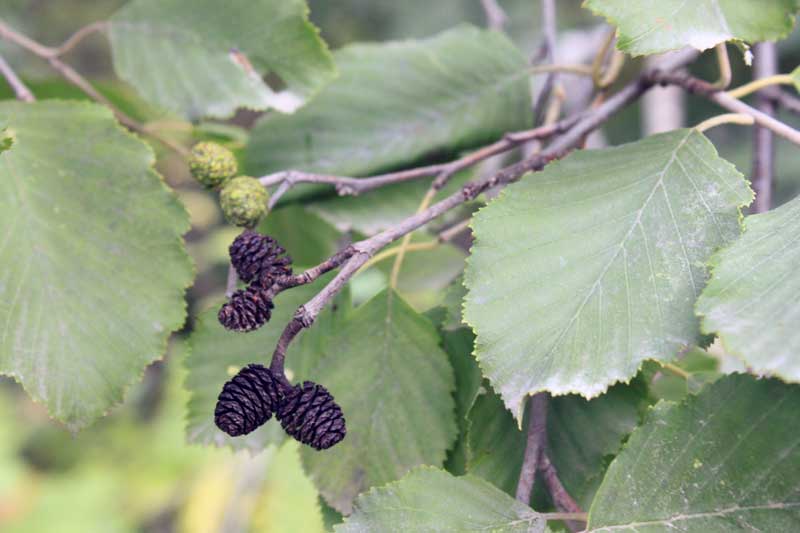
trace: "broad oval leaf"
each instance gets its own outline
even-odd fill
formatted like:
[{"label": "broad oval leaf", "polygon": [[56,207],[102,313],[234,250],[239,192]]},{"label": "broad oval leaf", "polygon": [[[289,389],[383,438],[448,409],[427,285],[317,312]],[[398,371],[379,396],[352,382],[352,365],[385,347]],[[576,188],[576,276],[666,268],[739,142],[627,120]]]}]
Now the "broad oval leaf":
[{"label": "broad oval leaf", "polygon": [[[304,0],[230,0],[223,4],[210,0],[133,0],[111,18],[110,33],[114,66],[118,76],[135,87],[145,98],[163,108],[193,119],[205,116],[229,117],[239,106],[259,110],[272,108],[291,113],[336,75],[331,56],[316,29],[308,20],[308,9]],[[279,76],[287,90],[275,93],[261,78],[267,74]]]},{"label": "broad oval leaf", "polygon": [[525,396],[543,390],[555,394],[578,393],[590,398],[603,392],[610,384],[632,378],[645,359],[670,360],[682,348],[698,341],[699,327],[692,309],[707,277],[705,264],[714,250],[739,235],[739,207],[749,203],[753,195],[737,170],[718,156],[710,142],[695,130],[677,130],[616,148],[578,152],[511,186],[473,218],[475,240],[465,277],[468,294],[465,301],[465,319],[477,333],[476,354],[482,369],[519,421]]},{"label": "broad oval leaf", "polygon": [[702,316],[703,331],[717,333],[728,352],[739,357],[755,372],[775,375],[790,381],[800,381],[800,307],[796,299],[800,291],[800,197],[770,212],[750,216],[745,219],[745,232],[734,244],[715,255],[712,260],[712,277],[697,303],[697,312]]},{"label": "broad oval leaf", "polygon": [[798,6],[797,0],[641,0],[634,2],[626,0],[586,0],[584,6],[605,17],[618,28],[618,49],[633,55],[654,54],[690,46],[701,51],[730,40],[752,42],[778,40],[788,35],[793,28]]},{"label": "broad oval leaf", "polygon": [[169,333],[181,326],[185,317],[184,291],[193,278],[192,266],[180,237],[189,227],[187,212],[153,169],[154,156],[146,144],[122,130],[106,107],[86,103],[50,101],[31,104],[0,102],[0,126],[14,142],[0,157],[0,265],[0,372],[15,377],[35,399],[45,404],[51,415],[76,430],[89,424],[122,400],[125,389],[140,377],[146,365],[162,356]]},{"label": "broad oval leaf", "polygon": [[[187,426],[186,430],[188,441],[195,443],[230,447],[235,450],[244,449],[257,452],[269,445],[281,443],[286,435],[274,417],[260,428],[248,435],[233,438],[218,429],[214,422],[214,411],[219,394],[225,382],[232,378],[240,369],[250,363],[269,365],[269,359],[285,326],[291,319],[298,307],[313,297],[331,277],[326,276],[312,284],[297,287],[279,294],[274,301],[275,307],[269,322],[254,332],[242,333],[225,330],[217,320],[217,306],[200,313],[190,339],[191,352],[186,361],[187,370],[186,388],[192,394],[188,403]],[[313,327],[300,333],[290,346],[286,358],[287,374],[295,381],[307,378],[309,369],[315,366],[324,354],[324,340],[331,329],[337,328],[343,317],[343,308],[337,304],[324,310]],[[338,301],[347,299],[348,295],[344,293]]]},{"label": "broad oval leaf", "polygon": [[248,171],[255,174],[291,169],[324,173],[360,176],[407,164],[427,155],[451,153],[491,141],[508,131],[528,127],[531,115],[527,65],[524,57],[501,33],[460,27],[426,40],[351,45],[337,52],[335,57],[340,74],[313,102],[292,116],[268,115],[254,127],[247,152]]},{"label": "broad oval leaf", "polygon": [[413,470],[401,480],[365,493],[357,499],[354,512],[343,524],[334,527],[335,533],[365,533],[381,531],[413,532],[448,531],[456,532],[541,533],[546,530],[546,520],[525,504],[517,501],[481,479],[471,476],[455,477],[444,471],[427,467],[421,467]]},{"label": "broad oval leaf", "polygon": [[749,375],[732,375],[709,386],[697,397],[690,396],[684,403],[661,402],[652,411],[645,425],[633,432],[625,448],[611,465],[591,507],[587,532],[627,531],[636,532],[679,531],[690,533],[745,531],[796,531],[800,522],[800,497],[797,492],[800,475],[800,450],[797,429],[800,425],[800,387],[783,384],[776,380],[759,380]]},{"label": "broad oval leaf", "polygon": [[421,464],[442,465],[446,452],[456,435],[455,406],[451,393],[454,388],[454,375],[447,356],[439,345],[440,339],[429,321],[415,311],[395,293],[390,290],[382,292],[353,312],[342,326],[331,332],[323,344],[326,355],[311,373],[312,379],[328,388],[343,411],[347,422],[347,437],[340,443],[322,453],[307,447],[302,451],[304,463],[321,493],[331,506],[346,514],[352,511],[352,503],[357,495],[368,488],[397,480],[413,467]]}]

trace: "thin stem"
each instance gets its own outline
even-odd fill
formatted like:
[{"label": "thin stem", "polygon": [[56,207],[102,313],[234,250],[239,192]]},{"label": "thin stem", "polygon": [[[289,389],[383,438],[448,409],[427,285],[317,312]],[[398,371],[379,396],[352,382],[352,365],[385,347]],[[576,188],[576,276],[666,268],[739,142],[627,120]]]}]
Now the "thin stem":
[{"label": "thin stem", "polygon": [[[756,195],[751,211],[755,213],[767,212],[771,206],[775,159],[774,137],[771,131],[761,127],[756,127],[754,132],[753,145],[753,163],[751,177],[751,182]],[[777,83],[781,83],[782,76],[775,75],[778,67],[778,55],[775,43],[764,42],[754,45],[754,75],[757,79],[753,83],[777,80]],[[763,89],[757,94],[756,108],[767,116],[774,117],[776,104],[769,96],[768,91],[764,91],[770,84],[763,84],[757,88]],[[793,83],[792,76],[787,76],[789,83]]]},{"label": "thin stem", "polygon": [[779,106],[792,113],[800,115],[800,99],[783,91],[777,90],[766,90],[765,92],[767,97],[768,97]]},{"label": "thin stem", "polygon": [[0,72],[6,80],[14,92],[17,99],[26,102],[35,102],[35,97],[31,91],[17,75],[11,67],[1,55],[0,57]]},{"label": "thin stem", "polygon": [[696,125],[695,129],[700,132],[704,132],[714,127],[725,124],[753,125],[755,121],[752,116],[740,113],[726,113],[728,114],[723,114],[712,117]]},{"label": "thin stem", "polygon": [[800,145],[800,132],[777,120],[768,114],[758,110],[723,92],[718,92],[710,95],[709,98],[720,106],[736,113],[742,113],[752,116],[756,124],[768,129],[795,144]]},{"label": "thin stem", "polygon": [[[557,13],[555,0],[541,0],[541,11],[543,42],[544,59],[547,63],[554,64],[556,60],[557,32]],[[552,71],[546,79],[544,84],[536,97],[534,104],[534,120],[533,125],[537,126],[542,123],[545,109],[550,98],[552,91],[557,79],[557,71]]]},{"label": "thin stem", "polygon": [[0,37],[13,42],[23,48],[27,49],[36,55],[44,59],[56,58],[67,53],[80,43],[82,40],[93,33],[106,30],[108,27],[108,22],[104,21],[97,21],[81,28],[71,35],[64,43],[57,47],[51,47],[43,45],[14,30],[0,19]]},{"label": "thin stem", "polygon": [[[411,233],[407,233],[403,238],[401,243],[395,260],[390,275],[389,286],[392,290],[396,289],[402,264],[405,256],[406,249],[409,245],[411,238]],[[433,200],[438,190],[436,187],[432,186],[428,190],[422,200],[416,212],[417,214],[426,210]]]},{"label": "thin stem", "polygon": [[505,25],[508,21],[508,17],[502,8],[496,0],[481,0],[481,4],[485,13],[488,28],[493,30],[502,31]]},{"label": "thin stem", "polygon": [[714,89],[725,90],[730,85],[732,77],[732,72],[726,43],[724,42],[716,45],[715,50],[719,73],[719,79],[711,85]]},{"label": "thin stem", "polygon": [[691,378],[691,374],[674,364],[666,362],[662,362],[658,361],[662,368],[672,374],[685,380],[689,380]]},{"label": "thin stem", "polygon": [[532,74],[551,73],[566,73],[585,76],[593,76],[593,71],[591,66],[579,64],[545,64],[543,65],[536,65],[528,68]]},{"label": "thin stem", "polygon": [[[788,74],[777,74],[755,80],[727,92],[729,96],[739,99],[768,87],[778,85],[794,85],[794,78]],[[773,43],[759,43],[754,46],[755,51],[762,44],[775,44]],[[756,62],[758,61],[756,55]]]},{"label": "thin stem", "polygon": [[615,49],[612,52],[612,56],[610,62],[597,86],[600,89],[605,89],[611,86],[617,79],[625,63],[625,54]]},{"label": "thin stem", "polygon": [[581,509],[566,489],[558,476],[557,470],[552,463],[547,453],[543,452],[540,459],[542,476],[547,487],[554,505],[558,509],[563,512],[573,515],[574,517],[564,518],[568,527],[573,531],[579,531],[583,530],[582,525],[573,521],[587,522],[588,516]]},{"label": "thin stem", "polygon": [[[400,247],[395,247],[382,251],[371,258],[361,267],[360,271],[363,271],[386,259],[396,256],[400,253]],[[442,243],[438,240],[433,240],[416,243],[409,243],[405,248],[406,253],[411,252],[431,250],[437,247]]]},{"label": "thin stem", "polygon": [[527,432],[526,447],[516,490],[516,499],[528,505],[529,503],[534,484],[536,473],[539,469],[540,457],[546,444],[547,424],[547,413],[549,398],[548,393],[537,393],[528,400],[529,421]]},{"label": "thin stem", "polygon": [[588,513],[582,512],[554,512],[552,513],[540,513],[541,517],[548,521],[557,521],[575,520],[585,522],[587,522],[588,518]]},{"label": "thin stem", "polygon": [[58,47],[51,49],[53,57],[61,56],[69,52],[88,36],[96,32],[105,31],[108,29],[109,25],[108,21],[96,21],[81,28],[71,35],[63,44]]},{"label": "thin stem", "polygon": [[592,64],[592,75],[593,81],[596,87],[600,87],[603,79],[603,65],[605,64],[607,55],[615,40],[615,30],[609,30],[601,47],[597,54],[596,54]]}]

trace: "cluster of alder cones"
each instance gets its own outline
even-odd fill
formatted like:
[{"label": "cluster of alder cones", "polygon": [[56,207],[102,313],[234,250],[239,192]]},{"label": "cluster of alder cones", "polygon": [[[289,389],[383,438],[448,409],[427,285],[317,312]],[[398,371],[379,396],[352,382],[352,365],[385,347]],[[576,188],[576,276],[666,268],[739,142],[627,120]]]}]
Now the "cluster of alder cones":
[{"label": "cluster of alder cones", "polygon": [[[224,385],[215,409],[215,424],[223,431],[233,437],[250,433],[268,421],[274,414],[286,432],[297,440],[318,450],[330,448],[345,438],[346,426],[342,410],[325,387],[310,381],[293,386],[286,381],[284,375],[276,376],[269,368],[256,364],[249,364]],[[248,332],[259,328],[269,320],[274,306],[271,297],[273,287],[283,278],[292,274],[291,260],[273,238],[247,229],[235,239],[229,249],[231,262],[241,279],[248,284],[246,289],[236,291],[221,308],[218,315],[219,322],[229,330]]]}]

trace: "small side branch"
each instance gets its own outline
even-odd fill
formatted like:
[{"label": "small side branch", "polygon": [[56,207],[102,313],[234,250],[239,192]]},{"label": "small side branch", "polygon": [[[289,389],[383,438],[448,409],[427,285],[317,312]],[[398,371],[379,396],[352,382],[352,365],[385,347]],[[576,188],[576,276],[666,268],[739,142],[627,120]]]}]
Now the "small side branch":
[{"label": "small side branch", "polygon": [[526,446],[522,465],[516,490],[516,499],[528,505],[534,485],[536,473],[540,468],[540,458],[545,447],[547,434],[547,411],[549,400],[547,393],[539,393],[532,396],[528,401],[529,411],[529,421],[527,432]]},{"label": "small side branch", "polygon": [[485,13],[488,27],[493,30],[502,31],[508,21],[508,17],[505,12],[499,4],[497,0],[481,0],[481,4]]},{"label": "small side branch", "polygon": [[1,55],[0,57],[0,72],[6,80],[14,92],[17,99],[26,102],[34,102],[35,98],[33,94],[17,75],[11,67]]},{"label": "small side branch", "polygon": [[584,529],[582,524],[577,522],[586,522],[588,517],[582,511],[580,507],[571,496],[563,485],[554,466],[551,461],[547,453],[543,452],[540,458],[542,476],[551,498],[554,505],[559,511],[571,515],[565,519],[567,526],[573,531],[581,531]]},{"label": "small side branch", "polygon": [[[766,128],[759,126],[754,129],[753,148],[753,164],[751,178],[752,185],[756,195],[752,208],[752,212],[757,213],[765,212],[770,209],[774,174],[774,158],[775,154],[773,132]],[[778,66],[777,48],[775,43],[763,42],[754,45],[754,75],[757,80],[769,79],[775,76]],[[766,116],[775,117],[775,104],[763,90],[757,94],[756,109]]]}]

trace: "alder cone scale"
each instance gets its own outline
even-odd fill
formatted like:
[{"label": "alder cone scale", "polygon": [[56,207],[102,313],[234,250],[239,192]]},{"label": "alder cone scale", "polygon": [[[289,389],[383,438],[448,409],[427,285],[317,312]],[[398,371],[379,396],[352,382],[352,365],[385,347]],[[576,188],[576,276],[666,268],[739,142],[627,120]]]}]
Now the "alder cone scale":
[{"label": "alder cone scale", "polygon": [[292,259],[288,256],[283,256],[285,249],[278,245],[276,241],[270,237],[251,230],[245,230],[235,239],[229,248],[231,263],[235,268],[240,279],[247,283],[254,282],[265,288],[269,288],[280,277],[291,275],[292,271],[291,265]]},{"label": "alder cone scale", "polygon": [[215,423],[219,429],[231,436],[238,436],[248,434],[267,422],[278,408],[282,397],[280,384],[269,369],[261,365],[251,364],[242,369],[230,380],[226,382],[218,398],[214,414],[215,418]]},{"label": "alder cone scale", "polygon": [[242,332],[248,332],[257,329],[269,321],[274,305],[270,297],[268,290],[254,284],[243,290],[238,290],[231,296],[230,300],[221,307],[218,316],[219,322],[227,329]]},{"label": "alder cone scale", "polygon": [[341,441],[346,436],[346,429],[345,420],[341,409],[326,388],[313,382],[307,381],[301,385],[297,385],[285,391],[285,396],[277,411],[276,415],[284,430],[297,440],[318,450],[327,449]]}]

